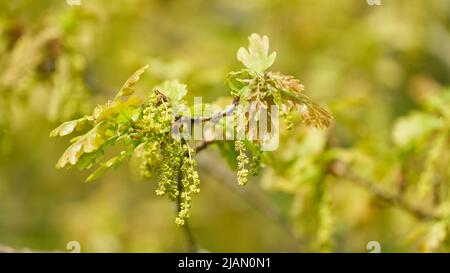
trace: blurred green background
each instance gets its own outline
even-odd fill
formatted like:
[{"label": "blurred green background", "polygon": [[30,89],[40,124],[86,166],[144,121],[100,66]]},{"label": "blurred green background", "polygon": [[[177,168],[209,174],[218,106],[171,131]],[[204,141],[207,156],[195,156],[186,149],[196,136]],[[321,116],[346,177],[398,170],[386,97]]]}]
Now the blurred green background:
[{"label": "blurred green background", "polygon": [[[294,131],[282,134],[280,148],[269,156],[265,170],[244,188],[236,187],[235,175],[215,147],[198,155],[201,193],[194,198],[190,223],[197,242],[203,250],[215,252],[305,252],[310,251],[365,252],[368,241],[379,241],[383,251],[448,251],[448,234],[449,123],[448,117],[450,73],[450,2],[446,0],[381,0],[381,6],[369,6],[365,0],[246,0],[130,0],[126,1],[82,0],[79,6],[72,6],[63,1],[10,0],[0,2],[0,245],[41,250],[64,250],[68,241],[79,241],[83,251],[156,252],[187,251],[183,231],[174,224],[175,210],[170,202],[154,194],[155,184],[140,178],[135,159],[95,183],[82,183],[89,172],[59,171],[53,167],[67,145],[68,139],[48,139],[48,133],[62,121],[89,113],[95,105],[111,98],[129,76],[139,67],[149,63],[150,69],[139,85],[148,90],[165,79],[177,78],[188,84],[191,104],[193,96],[202,96],[204,102],[215,102],[230,94],[224,83],[225,73],[241,68],[235,56],[238,48],[246,44],[250,33],[269,35],[272,49],[279,54],[272,69],[298,77],[306,87],[306,93],[334,114],[334,126],[328,131],[307,130],[299,123]],[[330,174],[329,158],[342,160],[351,165],[355,173],[399,194],[412,203],[425,209],[442,212],[445,217],[432,220],[419,219],[394,202],[387,202],[349,180]]]}]

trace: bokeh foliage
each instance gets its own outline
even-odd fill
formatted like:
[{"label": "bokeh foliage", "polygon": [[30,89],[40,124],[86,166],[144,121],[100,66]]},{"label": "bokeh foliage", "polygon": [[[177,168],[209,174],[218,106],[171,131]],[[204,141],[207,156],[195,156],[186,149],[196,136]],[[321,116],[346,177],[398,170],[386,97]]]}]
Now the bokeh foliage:
[{"label": "bokeh foliage", "polygon": [[235,53],[250,33],[262,33],[271,37],[271,48],[279,52],[273,70],[285,71],[301,79],[307,94],[331,110],[335,118],[330,130],[310,130],[300,125],[300,117],[294,117],[294,131],[282,133],[279,150],[262,156],[267,167],[243,189],[233,187],[237,179],[220,153],[231,154],[227,147],[212,148],[197,157],[202,190],[192,209],[192,229],[201,247],[209,251],[349,251],[364,252],[368,241],[379,241],[383,251],[448,251],[449,182],[450,72],[450,3],[445,0],[422,1],[418,0],[382,1],[382,6],[370,6],[364,1],[249,0],[81,1],[81,6],[69,6],[63,1],[21,1],[0,2],[0,244],[48,250],[63,249],[68,241],[79,240],[83,251],[183,251],[185,242],[182,231],[173,224],[174,209],[163,199],[154,196],[155,184],[140,178],[137,163],[132,161],[129,167],[110,173],[96,183],[82,183],[87,173],[55,171],[54,166],[67,140],[48,140],[48,132],[62,121],[88,114],[94,105],[114,96],[131,73],[147,63],[150,69],[138,84],[143,88],[153,86],[165,80],[177,79],[189,85],[188,103],[195,96],[202,96],[205,103],[228,104],[223,75],[240,67]]}]

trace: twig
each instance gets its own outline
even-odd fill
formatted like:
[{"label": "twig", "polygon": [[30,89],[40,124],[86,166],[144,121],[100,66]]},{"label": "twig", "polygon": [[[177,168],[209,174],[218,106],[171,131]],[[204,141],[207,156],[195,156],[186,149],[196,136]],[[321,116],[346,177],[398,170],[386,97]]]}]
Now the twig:
[{"label": "twig", "polygon": [[233,101],[231,105],[226,109],[215,114],[211,116],[205,117],[201,117],[203,116],[190,119],[194,122],[202,122],[209,121],[216,122],[222,118],[227,116],[234,112],[239,103],[239,99],[237,96]]},{"label": "twig", "polygon": [[189,116],[179,116],[175,117],[174,122],[172,126],[172,131],[178,131],[178,130],[183,124],[187,122],[196,123],[211,121],[215,123],[219,121],[220,119],[229,115],[235,111],[239,103],[239,98],[236,97],[228,108],[222,111],[218,112],[211,116],[187,117]]},{"label": "twig", "polygon": [[254,190],[242,191],[237,183],[229,183],[220,179],[221,184],[227,187],[236,194],[251,207],[260,213],[265,217],[271,220],[276,224],[298,245],[300,242],[296,234],[294,233],[290,224],[286,219],[278,210],[274,209],[265,196],[261,194]]},{"label": "twig", "polygon": [[205,149],[211,144],[215,143],[217,141],[214,139],[210,140],[205,140],[201,142],[195,147],[195,152],[197,153]]},{"label": "twig", "polygon": [[295,233],[294,233],[291,225],[287,219],[273,206],[271,200],[269,200],[265,194],[256,188],[251,187],[248,185],[244,188],[236,183],[234,176],[232,176],[230,172],[223,169],[219,169],[215,168],[214,164],[208,164],[211,162],[216,162],[216,159],[211,159],[204,162],[207,164],[198,164],[201,166],[204,173],[211,177],[220,177],[220,179],[214,179],[215,181],[235,194],[250,207],[259,213],[264,217],[276,224],[281,230],[285,232],[296,246],[303,244]]},{"label": "twig", "polygon": [[[378,198],[398,207],[411,214],[417,218],[421,220],[440,220],[441,218],[439,215],[432,211],[426,210],[413,204],[406,199],[400,194],[390,191],[381,187],[377,185],[372,181],[366,178],[356,175],[352,170],[348,169],[346,165],[337,167],[337,169],[335,164],[334,170],[330,171],[335,175],[344,178],[346,178],[350,181],[366,189]],[[337,164],[345,164],[341,162],[336,163]]]}]

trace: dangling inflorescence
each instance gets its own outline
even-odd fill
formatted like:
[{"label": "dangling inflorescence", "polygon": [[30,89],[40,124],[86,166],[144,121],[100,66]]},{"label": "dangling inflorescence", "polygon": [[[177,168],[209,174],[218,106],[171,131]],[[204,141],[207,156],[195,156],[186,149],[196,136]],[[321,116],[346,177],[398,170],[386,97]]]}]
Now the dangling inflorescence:
[{"label": "dangling inflorescence", "polygon": [[237,179],[238,183],[242,186],[247,184],[248,180],[248,176],[249,172],[247,168],[246,168],[249,162],[249,160],[245,152],[246,152],[245,145],[243,141],[235,141],[235,149],[238,153],[237,159],[238,165]]},{"label": "dangling inflorescence", "polygon": [[191,199],[192,194],[199,193],[199,186],[200,182],[198,174],[195,169],[196,163],[193,158],[194,150],[182,139],[176,138],[171,135],[171,131],[173,120],[172,105],[162,93],[156,92],[151,94],[147,104],[142,113],[142,117],[136,124],[137,130],[142,137],[141,150],[141,175],[148,178],[155,172],[158,185],[156,191],[156,195],[166,195],[171,200],[179,200],[178,215],[175,222],[179,225],[184,225],[185,219],[189,218],[189,212]]}]

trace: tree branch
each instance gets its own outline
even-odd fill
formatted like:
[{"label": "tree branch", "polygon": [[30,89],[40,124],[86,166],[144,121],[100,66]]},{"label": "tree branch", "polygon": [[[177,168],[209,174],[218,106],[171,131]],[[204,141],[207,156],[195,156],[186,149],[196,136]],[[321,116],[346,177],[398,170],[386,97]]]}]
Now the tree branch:
[{"label": "tree branch", "polygon": [[193,117],[179,116],[175,117],[175,120],[172,126],[172,131],[178,131],[178,127],[179,129],[183,124],[187,122],[196,123],[211,121],[215,123],[219,121],[220,119],[229,115],[234,112],[237,107],[239,104],[239,99],[237,96],[235,99],[234,97],[232,104],[226,109],[222,111],[218,112],[211,116],[205,116]]},{"label": "tree branch", "polygon": [[231,105],[226,109],[215,114],[211,116],[205,117],[199,116],[201,117],[193,118],[190,120],[194,122],[194,123],[210,121],[215,122],[219,121],[220,119],[229,115],[234,112],[239,103],[239,99],[237,96],[233,101]]},{"label": "tree branch", "polygon": [[204,140],[198,144],[195,148],[195,152],[197,153],[205,149],[211,144],[215,143],[217,141],[214,139],[210,140]]},{"label": "tree branch", "polygon": [[331,168],[331,173],[337,177],[346,178],[355,184],[360,186],[364,188],[378,198],[392,205],[394,205],[407,212],[419,219],[428,221],[433,220],[440,220],[442,217],[433,211],[429,211],[417,206],[413,204],[402,196],[401,194],[390,191],[381,187],[370,180],[357,175],[351,170],[348,167],[345,163],[341,162],[335,162]]},{"label": "tree branch", "polygon": [[235,176],[232,175],[232,172],[226,169],[218,169],[216,162],[222,159],[216,154],[216,158],[209,158],[205,160],[201,160],[205,164],[199,164],[204,175],[211,177],[220,185],[239,197],[244,202],[251,208],[273,223],[284,232],[296,247],[303,244],[302,240],[297,235],[293,230],[290,222],[286,218],[273,204],[272,200],[262,191],[258,188],[250,185],[243,187],[237,184]]}]

